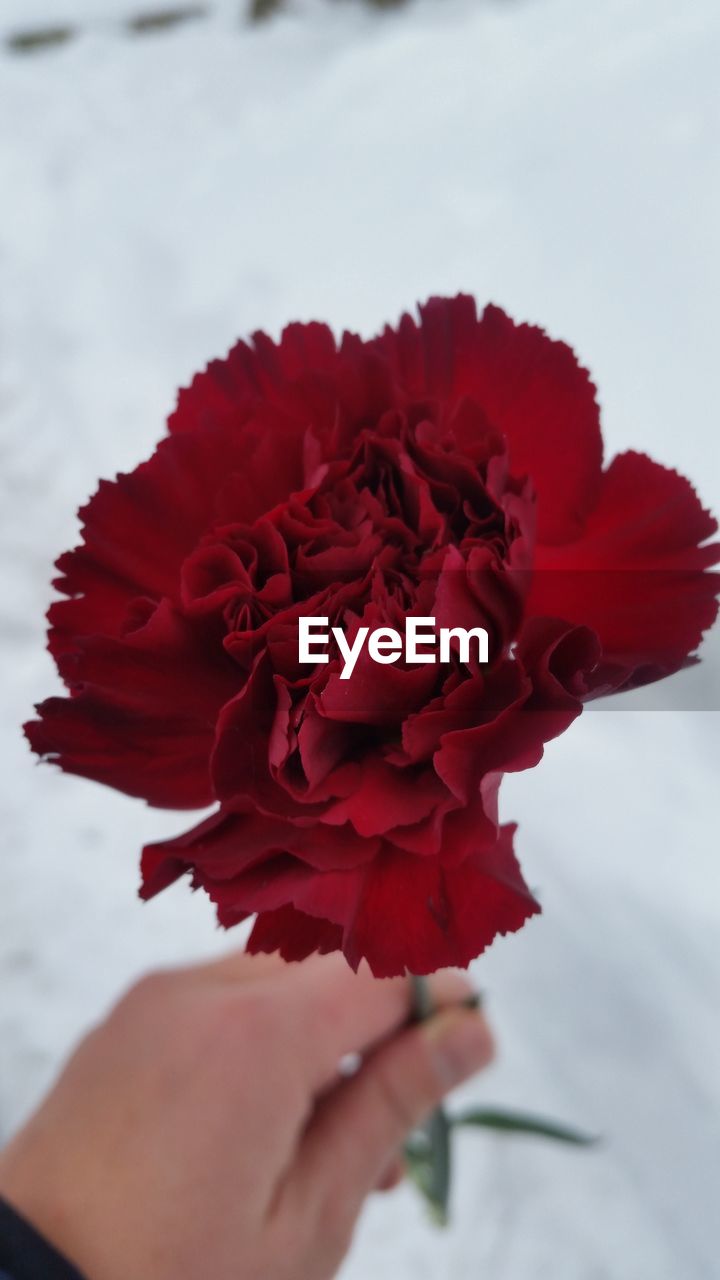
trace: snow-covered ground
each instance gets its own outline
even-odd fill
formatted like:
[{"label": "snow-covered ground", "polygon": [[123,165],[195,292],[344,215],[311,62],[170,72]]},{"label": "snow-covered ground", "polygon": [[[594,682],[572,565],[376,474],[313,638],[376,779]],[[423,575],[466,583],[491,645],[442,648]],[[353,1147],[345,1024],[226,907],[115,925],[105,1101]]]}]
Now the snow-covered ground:
[{"label": "snow-covered ground", "polygon": [[[87,34],[60,50],[23,56],[0,51],[0,521],[0,787],[0,1139],[32,1106],[75,1036],[146,966],[222,950],[208,903],[178,887],[145,908],[135,898],[138,846],[175,828],[175,818],[33,763],[17,730],[34,701],[57,688],[42,640],[51,562],[75,538],[74,510],[103,475],[131,466],[152,449],[177,385],[242,332],[312,316],[369,332],[428,292],[471,290],[573,342],[599,381],[609,453],[632,444],[696,478],[704,501],[719,509],[716,305],[720,286],[717,68],[720,54],[720,11],[715,0],[421,0],[390,15],[338,0],[299,0],[286,17],[251,31],[240,25],[237,4],[219,3],[212,18],[163,35],[129,38],[113,22],[134,7],[111,0],[0,0],[0,34],[37,22],[88,20]],[[467,1092],[476,1099],[531,1105],[606,1134],[603,1148],[580,1154],[527,1141],[464,1138],[453,1229],[433,1234],[407,1189],[369,1208],[343,1280],[711,1280],[718,1275],[720,910],[717,862],[718,680],[711,663],[670,683],[649,709],[593,711],[549,749],[542,767],[505,785],[505,814],[521,819],[519,846],[529,880],[541,890],[546,913],[475,966],[503,1045],[500,1063]]]}]

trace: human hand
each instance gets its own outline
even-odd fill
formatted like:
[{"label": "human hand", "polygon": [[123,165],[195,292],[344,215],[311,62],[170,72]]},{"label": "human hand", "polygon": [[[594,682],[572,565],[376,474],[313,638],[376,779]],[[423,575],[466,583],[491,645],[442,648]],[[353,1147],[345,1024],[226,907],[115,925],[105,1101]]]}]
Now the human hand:
[{"label": "human hand", "polygon": [[[0,1193],[92,1280],[199,1280],[330,1280],[347,1250],[358,1215],[370,1190],[390,1188],[402,1177],[401,1143],[449,1090],[491,1060],[493,1042],[481,1014],[456,1006],[471,990],[458,974],[436,975],[431,986],[440,1011],[423,1025],[409,1027],[410,993],[406,979],[374,980],[367,970],[356,975],[335,956],[287,966],[277,958],[235,954],[211,964],[143,978],[81,1045],[39,1111],[0,1157]],[[360,1069],[348,1079],[337,1071],[341,1058],[352,1051],[364,1055]]]}]

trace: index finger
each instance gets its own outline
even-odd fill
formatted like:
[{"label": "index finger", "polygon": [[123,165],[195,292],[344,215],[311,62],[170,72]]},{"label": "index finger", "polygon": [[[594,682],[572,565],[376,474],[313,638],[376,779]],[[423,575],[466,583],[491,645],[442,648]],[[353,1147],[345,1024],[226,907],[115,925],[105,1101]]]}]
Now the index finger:
[{"label": "index finger", "polygon": [[[304,1070],[310,1088],[316,1093],[336,1080],[341,1059],[348,1054],[364,1054],[407,1023],[411,1013],[411,993],[408,978],[376,979],[364,963],[355,974],[343,957],[336,955],[322,957],[316,956],[278,972],[266,980],[282,1010],[285,1021],[285,1042],[296,1063]],[[460,1002],[473,991],[467,979],[455,972],[443,972],[430,979],[433,1001],[439,1006]]]}]

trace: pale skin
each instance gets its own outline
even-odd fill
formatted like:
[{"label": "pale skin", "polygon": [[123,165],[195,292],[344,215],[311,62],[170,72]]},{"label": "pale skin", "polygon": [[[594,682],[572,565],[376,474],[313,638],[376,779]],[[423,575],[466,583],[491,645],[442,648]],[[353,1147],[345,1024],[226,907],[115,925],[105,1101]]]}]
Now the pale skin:
[{"label": "pale skin", "polygon": [[[406,979],[375,981],[366,969],[355,975],[337,955],[288,966],[278,959],[234,954],[211,964],[152,975],[135,986],[79,1046],[45,1103],[0,1157],[0,1193],[92,1280],[199,1280],[331,1280],[349,1246],[359,1213],[370,1191],[391,1189],[404,1175],[400,1151],[405,1137],[451,1089],[491,1061],[494,1047],[482,1014],[459,1005],[472,989],[458,974],[436,975],[431,984],[439,1012],[423,1026],[409,1026],[410,994]],[[338,1073],[339,1061],[350,1052],[363,1054],[361,1067],[351,1078]]]}]

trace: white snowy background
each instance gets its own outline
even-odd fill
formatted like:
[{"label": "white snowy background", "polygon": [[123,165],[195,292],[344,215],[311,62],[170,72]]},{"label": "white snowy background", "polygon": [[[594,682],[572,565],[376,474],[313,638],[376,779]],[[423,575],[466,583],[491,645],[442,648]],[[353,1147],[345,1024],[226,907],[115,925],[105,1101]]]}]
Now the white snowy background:
[{"label": "white snowy background", "polygon": [[[368,334],[428,293],[471,290],[573,342],[599,383],[608,453],[633,445],[693,476],[706,503],[720,509],[717,372],[720,9],[714,0],[424,0],[384,15],[347,0],[297,0],[286,16],[251,30],[240,23],[237,3],[218,4],[210,18],[169,33],[131,38],[120,29],[124,0],[0,0],[0,36],[33,23],[86,20],[86,34],[60,49],[21,56],[0,47],[0,682],[0,1140],[22,1122],[76,1037],[134,977],[151,965],[210,955],[233,943],[216,932],[209,903],[179,886],[144,908],[136,900],[138,848],[186,822],[34,763],[17,726],[58,683],[43,644],[52,560],[77,536],[73,513],[102,476],[131,467],[152,450],[179,384],[241,334],[260,326],[275,334],[290,318],[323,318]],[[528,878],[541,892],[545,915],[475,965],[503,1049],[498,1065],[464,1092],[471,1099],[532,1106],[604,1134],[604,1145],[583,1154],[532,1141],[468,1136],[462,1140],[453,1227],[434,1233],[408,1188],[371,1204],[342,1280],[712,1280],[718,1276],[720,1163],[720,874],[717,867],[718,683],[711,664],[668,683],[669,696],[585,715],[534,770],[505,784],[504,814],[520,820],[519,847]]]}]

